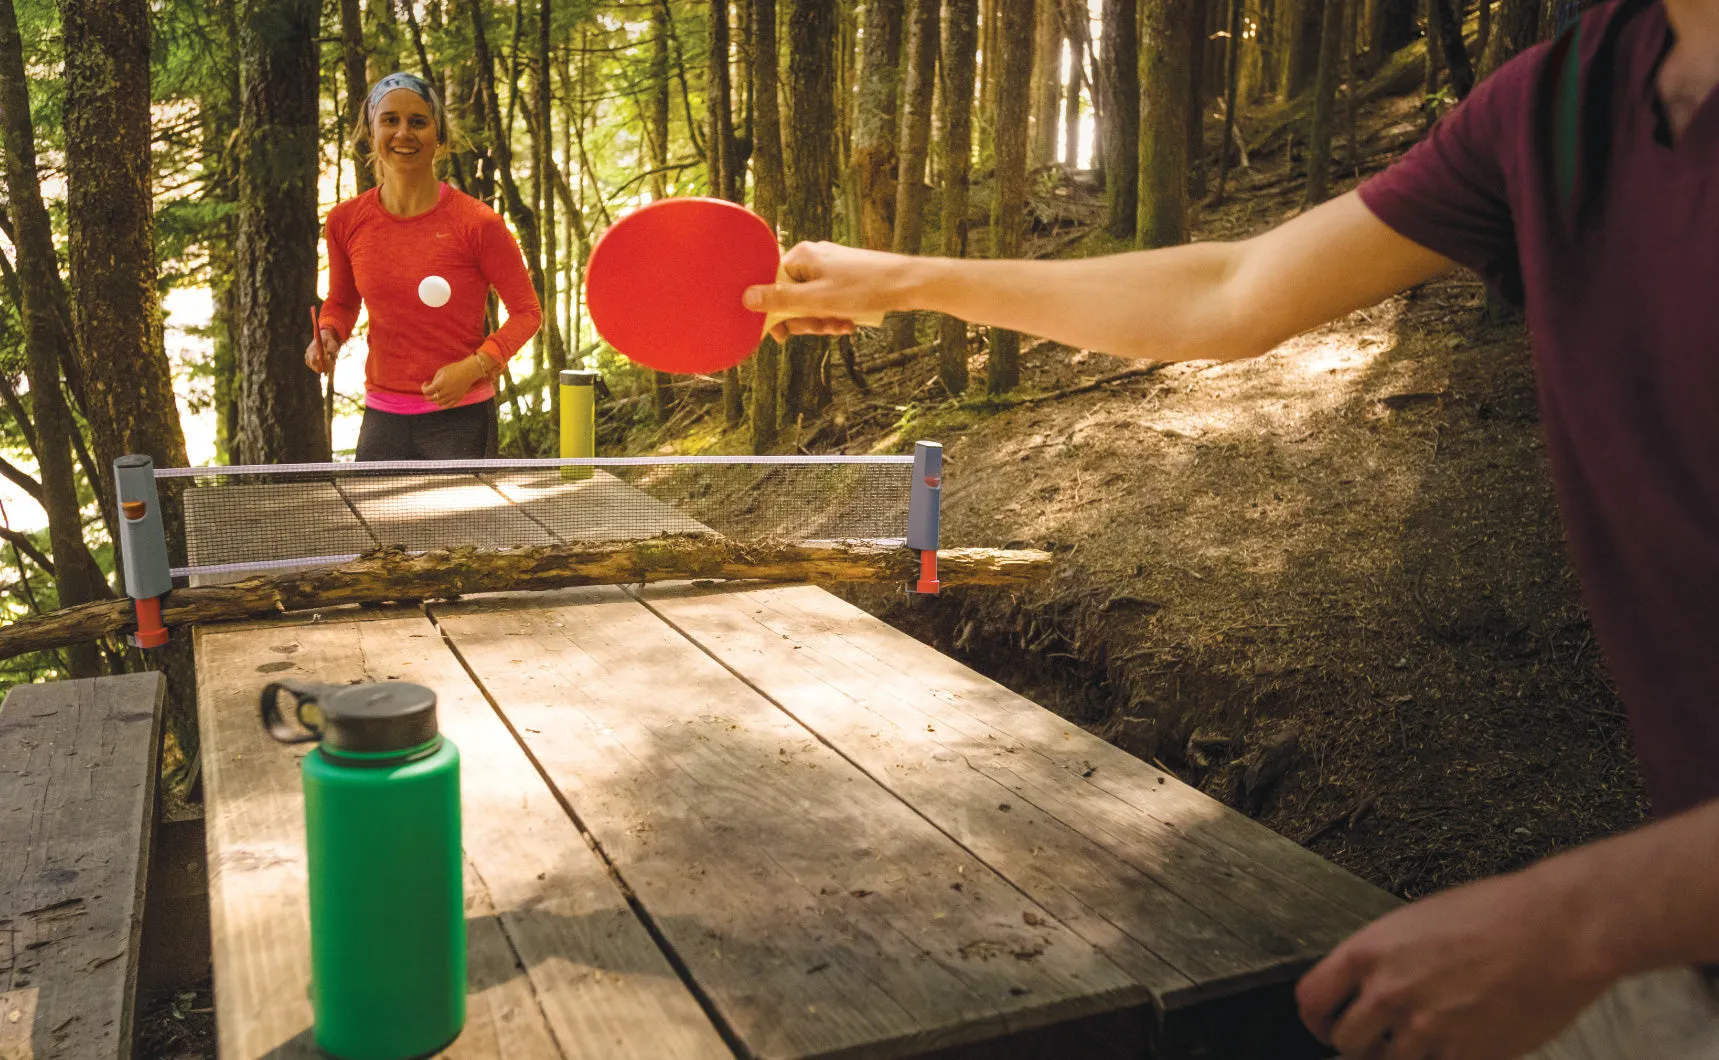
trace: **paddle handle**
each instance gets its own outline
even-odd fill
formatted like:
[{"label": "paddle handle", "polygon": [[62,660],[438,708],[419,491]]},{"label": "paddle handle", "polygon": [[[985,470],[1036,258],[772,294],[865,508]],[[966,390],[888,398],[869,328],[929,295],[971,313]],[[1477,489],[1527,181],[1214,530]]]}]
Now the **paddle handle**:
[{"label": "paddle handle", "polygon": [[[882,311],[856,315],[851,318],[856,325],[866,327],[882,327],[885,315]],[[775,312],[766,315],[763,331],[766,335],[779,323],[785,320],[792,319],[799,314]],[[787,284],[793,282],[787,273],[785,267],[779,265],[776,283]]]},{"label": "paddle handle", "polygon": [[[329,363],[324,381],[323,408],[325,437],[328,442],[332,455],[334,409],[334,365]],[[309,309],[313,325],[313,343],[321,344],[321,337],[319,306],[312,304]]]}]

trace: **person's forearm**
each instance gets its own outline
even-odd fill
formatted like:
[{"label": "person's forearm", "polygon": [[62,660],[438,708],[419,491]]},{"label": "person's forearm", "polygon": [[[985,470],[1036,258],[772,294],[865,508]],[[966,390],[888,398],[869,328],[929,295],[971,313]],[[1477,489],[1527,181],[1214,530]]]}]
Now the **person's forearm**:
[{"label": "person's forearm", "polygon": [[1194,244],[1099,258],[1064,261],[920,259],[903,264],[889,309],[936,309],[976,323],[1000,326],[1115,355],[1163,360],[1232,359],[1260,354],[1291,337],[1444,272],[1453,263],[1388,229],[1352,191],[1261,235],[1240,242]]},{"label": "person's forearm", "polygon": [[1579,956],[1615,978],[1672,965],[1719,963],[1719,799],[1662,821],[1572,851],[1525,870],[1544,881],[1549,897],[1567,909],[1570,929],[1577,936]]},{"label": "person's forearm", "polygon": [[1098,259],[1058,261],[980,260],[936,258],[915,259],[905,267],[901,308],[941,311],[971,322],[1024,332],[1073,346],[1121,356],[1158,360],[1229,359],[1264,352],[1250,344],[1222,303],[1221,293],[1234,260],[1234,243],[1202,243]]}]

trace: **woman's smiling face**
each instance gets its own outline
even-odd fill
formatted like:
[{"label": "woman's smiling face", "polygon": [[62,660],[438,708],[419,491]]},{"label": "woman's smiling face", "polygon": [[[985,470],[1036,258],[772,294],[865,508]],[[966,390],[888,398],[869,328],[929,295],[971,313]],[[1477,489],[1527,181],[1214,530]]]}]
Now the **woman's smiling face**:
[{"label": "woman's smiling face", "polygon": [[394,89],[386,94],[373,110],[371,118],[371,137],[377,157],[383,164],[406,174],[433,165],[439,140],[433,110],[424,99],[408,89]]}]

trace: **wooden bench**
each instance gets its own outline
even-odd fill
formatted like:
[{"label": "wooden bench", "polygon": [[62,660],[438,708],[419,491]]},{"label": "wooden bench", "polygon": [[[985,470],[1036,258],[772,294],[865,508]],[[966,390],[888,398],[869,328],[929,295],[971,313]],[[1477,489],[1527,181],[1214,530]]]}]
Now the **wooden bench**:
[{"label": "wooden bench", "polygon": [[130,1056],[143,905],[153,827],[165,680],[155,672],[14,687],[0,706],[0,1060],[79,1060]]}]

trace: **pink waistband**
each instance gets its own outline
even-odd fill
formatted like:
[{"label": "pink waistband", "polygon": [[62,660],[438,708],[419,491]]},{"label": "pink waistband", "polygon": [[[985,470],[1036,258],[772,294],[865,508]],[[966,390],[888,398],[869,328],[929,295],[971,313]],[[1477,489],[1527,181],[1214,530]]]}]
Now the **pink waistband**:
[{"label": "pink waistband", "polygon": [[[365,408],[396,414],[416,415],[440,410],[436,404],[423,396],[376,390],[368,390],[365,396]],[[454,407],[462,407],[488,400],[494,396],[494,386],[485,380],[473,386],[462,401]]]}]

